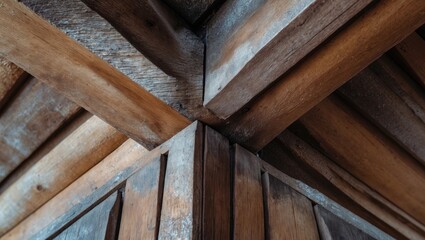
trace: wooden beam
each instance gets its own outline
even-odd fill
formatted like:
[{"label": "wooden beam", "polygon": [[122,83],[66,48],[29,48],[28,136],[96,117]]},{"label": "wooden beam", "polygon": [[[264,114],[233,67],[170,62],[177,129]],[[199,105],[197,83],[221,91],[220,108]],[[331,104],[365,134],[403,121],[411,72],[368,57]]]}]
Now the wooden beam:
[{"label": "wooden beam", "polygon": [[354,176],[366,184],[403,210],[422,223],[425,223],[425,208],[422,207],[425,200],[425,195],[416,193],[425,192],[425,173],[421,164],[420,164],[394,142],[383,134],[360,115],[345,105],[336,96],[331,96],[323,101],[317,106],[306,114],[299,120],[302,125],[317,142],[320,146],[338,165],[347,170]]},{"label": "wooden beam", "polygon": [[127,139],[125,136],[112,127],[96,117],[92,117],[66,138],[41,159],[7,189],[0,194],[0,235],[4,234],[18,223],[24,219],[49,200],[77,179],[84,173],[98,163]]},{"label": "wooden beam", "polygon": [[220,2],[224,0],[164,0],[165,4],[166,3],[190,24],[196,24],[197,21],[200,20],[207,11],[215,2]]},{"label": "wooden beam", "polygon": [[198,37],[188,29],[183,20],[178,17],[166,4],[161,1],[137,0],[125,0],[119,1],[109,0],[105,1],[91,0],[82,0],[85,4],[98,13],[107,20],[134,46],[151,61],[167,74],[182,80],[203,82],[203,59],[204,45]]},{"label": "wooden beam", "polygon": [[296,0],[286,1],[274,0],[270,1],[256,0],[247,2],[243,0],[237,1],[227,1],[209,23],[207,29],[206,71],[204,104],[221,118],[226,119],[240,109],[277,79],[367,5],[372,1],[370,0],[329,1],[317,0]]},{"label": "wooden beam", "polygon": [[[190,123],[187,119],[135,83],[130,79],[74,41],[42,19],[23,5],[13,0],[4,0],[0,9],[0,54],[12,61],[34,76],[52,86],[69,98],[86,109],[95,114],[148,148],[153,148],[171,137]],[[31,51],[37,48],[41,51]]]},{"label": "wooden beam", "polygon": [[331,40],[325,43],[284,76],[272,87],[246,108],[239,116],[235,116],[229,123],[216,127],[221,129],[232,141],[236,141],[253,150],[259,150],[297,119],[335,90],[372,62],[379,56],[396,44],[425,22],[425,2],[421,0],[409,0],[405,1],[390,0],[378,2],[334,36]]},{"label": "wooden beam", "polygon": [[21,81],[27,77],[27,74],[21,69],[14,64],[10,62],[5,59],[0,57],[0,110],[4,104],[7,100],[10,95],[14,92]]}]

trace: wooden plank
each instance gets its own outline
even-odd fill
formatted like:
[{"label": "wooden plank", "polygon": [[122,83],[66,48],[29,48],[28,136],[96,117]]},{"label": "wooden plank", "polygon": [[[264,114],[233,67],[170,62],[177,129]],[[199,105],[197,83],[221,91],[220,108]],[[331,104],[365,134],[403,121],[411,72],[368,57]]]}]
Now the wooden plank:
[{"label": "wooden plank", "polygon": [[63,190],[54,198],[49,201],[3,236],[0,239],[45,239],[65,226],[71,220],[76,218],[87,209],[96,204],[98,200],[118,187],[128,178],[158,156],[169,151],[174,144],[185,146],[184,149],[193,149],[195,142],[195,136],[201,127],[200,123],[195,122],[174,137],[155,149],[148,152],[146,149],[132,140],[128,140],[94,167]]},{"label": "wooden plank", "polygon": [[340,239],[349,239],[368,240],[375,239],[368,235],[351,225],[347,223],[343,220],[337,217],[319,205],[315,205],[314,209],[316,216],[320,233],[321,239],[325,240]]},{"label": "wooden plank", "polygon": [[207,34],[205,99],[203,103],[218,116],[225,119],[240,109],[247,103],[266,88],[328,37],[372,1],[370,0],[356,0],[344,1],[300,0],[283,1],[276,0],[268,1],[258,0],[248,2],[241,0],[239,1],[227,1],[221,8],[208,25]]},{"label": "wooden plank", "polygon": [[192,144],[186,144],[183,142],[173,144],[168,153],[167,164],[165,176],[161,214],[161,219],[158,239],[201,239],[202,229],[201,231],[202,221],[202,184],[203,138],[204,130],[200,129],[192,136],[194,140]]},{"label": "wooden plank", "polygon": [[36,210],[77,179],[84,173],[98,163],[126,140],[125,136],[112,127],[96,117],[92,117],[49,152],[8,188],[0,194],[0,235],[5,233]]},{"label": "wooden plank", "polygon": [[112,238],[108,238],[108,231],[112,231],[108,228],[108,224],[112,224],[109,222],[118,220],[110,217],[118,201],[120,203],[120,196],[115,192],[75,222],[70,226],[53,238],[53,239],[58,240],[67,240],[80,239],[93,240],[114,239]]},{"label": "wooden plank", "polygon": [[[109,123],[148,148],[152,148],[160,144],[174,135],[189,124],[189,120],[139,86],[126,76],[65,35],[46,21],[42,19],[23,5],[13,0],[5,0],[0,11],[0,35],[5,36],[0,39],[0,53],[34,76],[53,87],[70,99],[105,120]],[[33,49],[43,49],[43,51],[30,51]]]},{"label": "wooden plank", "polygon": [[158,235],[161,208],[163,184],[166,159],[160,156],[149,163],[143,168],[128,179],[126,183],[125,194],[119,239],[157,239]]},{"label": "wooden plank", "polygon": [[1,57],[0,58],[0,110],[4,104],[7,100],[10,95],[15,91],[18,85],[19,87],[20,82],[27,77],[27,74],[21,69],[14,64]]},{"label": "wooden plank", "polygon": [[51,88],[43,83],[31,78],[22,87],[18,95],[4,110],[1,116],[0,121],[0,181],[7,177],[15,168],[25,160],[52,134],[66,121],[78,111],[80,107],[67,99]]},{"label": "wooden plank", "polygon": [[403,1],[391,0],[389,1],[380,1],[373,5],[359,17],[335,35],[331,40],[326,42],[280,79],[273,87],[266,91],[244,110],[230,122],[216,127],[232,141],[236,141],[252,150],[259,150],[273,139],[293,122],[372,62],[378,57],[405,37],[425,22],[425,2],[421,0],[413,0]]},{"label": "wooden plank", "polygon": [[349,170],[351,174],[366,184],[419,221],[425,223],[425,209],[421,206],[425,199],[425,195],[416,194],[425,190],[425,174],[420,164],[407,153],[400,148],[397,144],[386,137],[375,127],[351,109],[346,106],[337,98],[333,96],[325,100],[301,118],[300,122],[320,145],[328,155],[339,165],[345,169]]},{"label": "wooden plank", "polygon": [[[398,77],[385,70],[391,69],[403,78],[401,81],[412,82],[413,80],[403,73],[400,68],[396,65],[387,57],[383,57],[361,72],[337,91],[366,117],[371,120],[382,130],[392,138],[424,165],[425,163],[425,126],[425,118],[421,119],[420,115],[425,116],[425,110],[419,106],[415,107],[411,104],[406,104],[406,94],[400,97],[391,87],[386,84],[389,83],[393,86],[399,86],[398,82],[393,79]],[[415,98],[410,100],[415,103]],[[380,67],[385,65],[385,68]]]},{"label": "wooden plank", "polygon": [[231,223],[231,187],[230,154],[229,143],[227,139],[206,125],[205,130],[204,157],[203,176],[203,239],[230,239],[231,235],[230,229]]},{"label": "wooden plank", "polygon": [[184,81],[203,81],[203,60],[204,44],[172,10],[164,3],[160,1],[155,1],[143,0],[145,1],[131,0],[116,1],[110,0],[106,1],[86,0],[81,0],[87,5],[111,23],[130,43],[150,60],[167,74]]},{"label": "wooden plank", "polygon": [[277,179],[265,173],[266,184],[268,185],[266,189],[267,189],[265,196],[267,204],[268,218],[267,230],[269,239],[319,239],[319,234],[317,230],[315,218],[312,203],[308,199]]},{"label": "wooden plank", "polygon": [[265,217],[264,214],[261,169],[260,161],[252,154],[238,145],[235,145],[234,150],[234,166],[233,207],[233,239],[264,239],[265,237],[264,221]]},{"label": "wooden plank", "polygon": [[165,4],[166,3],[190,24],[195,24],[202,16],[213,3],[217,1],[223,1],[221,0],[164,0]]},{"label": "wooden plank", "polygon": [[402,63],[406,66],[409,71],[422,86],[425,87],[425,65],[424,61],[425,57],[425,40],[420,36],[414,32],[405,39],[400,43],[396,45],[394,49]]}]

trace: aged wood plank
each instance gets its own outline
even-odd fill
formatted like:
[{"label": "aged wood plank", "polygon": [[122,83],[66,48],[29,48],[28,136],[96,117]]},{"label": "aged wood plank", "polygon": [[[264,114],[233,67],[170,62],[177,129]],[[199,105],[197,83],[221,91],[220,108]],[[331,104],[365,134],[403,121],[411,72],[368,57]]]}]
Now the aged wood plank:
[{"label": "aged wood plank", "polygon": [[138,172],[129,178],[126,183],[125,194],[125,201],[124,201],[119,239],[157,239],[158,235],[160,214],[161,213],[162,195],[164,175],[166,159],[160,156],[149,163]]},{"label": "aged wood plank", "polygon": [[206,71],[204,104],[218,116],[226,119],[242,107],[277,79],[367,5],[372,1],[370,0],[331,1],[315,0],[294,0],[288,1],[272,0],[268,1],[260,0],[248,1],[242,0],[238,1],[227,1],[221,8],[209,24],[207,30]]},{"label": "aged wood plank", "polygon": [[225,240],[231,238],[230,225],[231,227],[231,185],[230,156],[229,141],[210,127],[206,126],[205,131],[203,181],[204,185],[203,190],[203,239],[219,239]]},{"label": "aged wood plank", "polygon": [[165,4],[166,3],[190,24],[195,24],[200,18],[214,2],[219,1],[224,1],[222,0],[164,0]]},{"label": "aged wood plank", "polygon": [[27,75],[22,69],[18,67],[14,64],[1,57],[0,58],[0,110],[4,104],[20,83],[22,81],[27,77]]},{"label": "aged wood plank", "polygon": [[[153,148],[171,137],[188,125],[190,121],[163,102],[155,97],[123,74],[71,39],[20,3],[12,0],[3,0],[3,6],[0,10],[0,33],[2,37],[0,43],[0,53],[37,78],[55,88],[61,93],[94,114],[98,116],[148,148]],[[32,51],[32,49],[40,49],[40,51]]]},{"label": "aged wood plank", "polygon": [[357,113],[345,105],[335,96],[331,96],[323,101],[299,120],[300,122],[333,160],[339,165],[345,169],[349,170],[351,174],[363,182],[415,218],[420,222],[425,223],[425,209],[422,207],[425,200],[425,195],[416,193],[425,192],[425,173],[422,166],[406,152],[402,149],[394,142],[385,136],[375,127]]},{"label": "aged wood plank", "polygon": [[368,235],[334,215],[319,205],[315,205],[314,209],[316,216],[320,233],[321,239],[325,240],[340,239],[347,239],[368,240],[375,239]]},{"label": "aged wood plank", "polygon": [[112,127],[96,117],[93,117],[88,120],[56,146],[18,179],[0,195],[0,235],[5,233],[36,210],[77,179],[84,173],[95,165],[115,149],[126,140],[125,136]]},{"label": "aged wood plank", "polygon": [[[116,203],[120,201],[119,193],[115,192],[75,222],[70,226],[53,238],[53,239],[58,240],[72,240],[76,239],[97,240],[101,240],[108,239],[108,230],[109,232],[112,229],[108,229],[108,224],[111,224],[110,221],[118,221],[116,219],[109,217],[114,210]],[[109,238],[110,240],[115,238]]]},{"label": "aged wood plank", "polygon": [[0,182],[26,159],[55,131],[66,121],[78,111],[80,107],[58,93],[45,84],[32,78],[27,80],[17,96],[4,110],[0,119]]},{"label": "aged wood plank", "polygon": [[263,203],[263,197],[261,175],[261,163],[256,157],[249,152],[238,145],[235,145],[234,150],[234,166],[233,207],[233,235],[234,239],[265,239],[264,219],[265,219]]},{"label": "aged wood plank", "polygon": [[425,88],[425,40],[420,36],[414,32],[405,39],[394,48],[397,55],[404,65],[420,84]]},{"label": "aged wood plank", "polygon": [[[400,81],[410,82],[414,81],[403,73],[400,68],[396,65],[387,57],[382,57],[366,69],[361,72],[339,89],[338,92],[365,116],[372,121],[382,130],[397,142],[407,151],[423,164],[425,164],[425,118],[421,119],[420,115],[425,116],[425,110],[419,106],[413,107],[412,104],[406,104],[406,95],[400,96],[390,87],[400,85],[394,79],[396,76],[388,72],[385,68],[391,69],[404,78]],[[413,98],[410,102],[415,102]],[[389,87],[387,83],[391,84]]]},{"label": "aged wood plank", "polygon": [[267,174],[264,174],[267,186],[265,196],[267,204],[268,218],[267,231],[269,239],[319,239],[319,234],[317,230],[315,218],[312,203],[308,199],[274,177]]},{"label": "aged wood plank", "polygon": [[230,123],[218,126],[226,136],[252,150],[259,150],[273,139],[293,122],[372,62],[378,57],[405,37],[425,22],[425,2],[421,0],[412,0],[404,1],[390,0],[388,1],[380,1],[373,5],[360,16],[339,32],[329,41],[322,45],[278,81],[275,85],[260,96],[239,115],[234,117]]},{"label": "aged wood plank", "polygon": [[126,0],[118,1],[110,0],[106,1],[88,0],[81,0],[87,5],[111,23],[129,42],[152,62],[169,75],[188,82],[203,81],[203,59],[204,45],[200,39],[193,33],[188,28],[182,19],[173,12],[166,4],[161,1],[137,0]]}]

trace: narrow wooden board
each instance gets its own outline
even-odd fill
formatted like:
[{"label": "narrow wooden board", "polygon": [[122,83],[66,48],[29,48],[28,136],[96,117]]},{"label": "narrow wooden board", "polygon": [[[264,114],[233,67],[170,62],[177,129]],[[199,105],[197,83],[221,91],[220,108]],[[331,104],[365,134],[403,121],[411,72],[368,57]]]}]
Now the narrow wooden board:
[{"label": "narrow wooden board", "polygon": [[22,81],[27,77],[27,75],[22,69],[18,67],[14,64],[1,57],[0,58],[0,110],[4,104],[17,88]]},{"label": "narrow wooden board", "polygon": [[339,28],[371,2],[371,0],[356,0],[334,1],[312,0],[271,0],[267,1],[259,0],[248,1],[242,0],[226,1],[207,26],[206,70],[204,104],[221,118],[226,119],[240,109],[257,95],[265,89]]},{"label": "narrow wooden board", "polygon": [[203,178],[203,239],[210,239],[224,240],[232,238],[230,230],[231,224],[231,173],[230,169],[231,165],[230,156],[229,141],[210,127],[206,126],[205,129],[204,155]]},{"label": "narrow wooden board", "polygon": [[320,233],[321,239],[325,240],[342,239],[370,240],[375,239],[368,235],[334,215],[319,205],[315,205],[314,209],[316,216]]},{"label": "narrow wooden board", "polygon": [[121,220],[119,239],[157,239],[159,227],[162,199],[163,184],[166,159],[162,156],[153,160],[139,171],[132,176],[126,181],[125,194],[125,198]]},{"label": "narrow wooden board", "polygon": [[261,169],[261,162],[251,153],[238,145],[234,145],[234,175],[233,198],[233,239],[265,239],[265,225],[264,221],[265,217],[264,212]]},{"label": "narrow wooden board", "polygon": [[265,174],[266,178],[267,190],[265,196],[267,203],[268,219],[267,230],[269,239],[291,239],[295,240],[300,239],[319,239],[319,233],[318,233],[312,204],[309,199],[308,199],[274,177],[267,174]]}]

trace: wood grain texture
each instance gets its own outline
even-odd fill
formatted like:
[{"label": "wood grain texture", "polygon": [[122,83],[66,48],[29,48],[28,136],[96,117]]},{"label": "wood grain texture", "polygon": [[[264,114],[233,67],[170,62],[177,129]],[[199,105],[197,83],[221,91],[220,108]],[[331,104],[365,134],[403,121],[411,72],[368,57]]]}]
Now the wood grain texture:
[{"label": "wood grain texture", "polygon": [[211,239],[224,240],[232,238],[230,230],[231,224],[231,183],[230,156],[229,141],[210,127],[206,126],[205,130],[203,180],[203,239]]},{"label": "wood grain texture", "polygon": [[420,222],[425,223],[425,210],[422,206],[425,196],[416,193],[425,191],[425,173],[422,166],[413,158],[396,144],[384,135],[376,128],[355,112],[342,103],[337,97],[329,97],[301,118],[300,122],[320,145],[329,156],[339,165],[348,171],[353,175],[412,216]]},{"label": "wood grain texture", "polygon": [[15,98],[4,110],[1,116],[0,121],[0,181],[6,177],[18,166],[26,159],[54,132],[67,120],[81,108],[58,93],[45,84],[33,79],[28,79]]},{"label": "wood grain texture", "polygon": [[320,232],[321,239],[325,240],[340,239],[349,239],[368,240],[375,239],[368,235],[351,225],[347,223],[343,220],[334,215],[322,207],[317,205],[313,208],[316,214],[316,218],[318,223],[318,227]]},{"label": "wood grain texture", "polygon": [[110,217],[111,212],[114,211],[114,206],[116,206],[116,202],[120,200],[120,196],[115,192],[108,197],[75,222],[70,226],[53,238],[53,239],[58,240],[72,240],[76,239],[95,240],[101,240],[108,239],[108,235],[110,230],[112,229],[108,229],[108,224],[111,224],[110,221],[116,221],[116,219]]},{"label": "wood grain texture", "polygon": [[192,32],[180,17],[175,14],[166,4],[161,1],[151,1],[147,0],[139,1],[133,0],[113,1],[83,0],[83,2],[107,20],[137,49],[153,63],[169,75],[188,82],[203,82],[203,59],[204,45],[200,39]]},{"label": "wood grain texture", "polygon": [[[288,130],[283,133],[263,150],[263,159],[269,162],[282,171],[317,189],[317,190],[326,195],[354,213],[387,232],[397,239],[422,239],[425,234],[425,226],[416,220],[366,185],[354,177],[349,173],[334,163],[334,162]],[[340,190],[343,194],[337,194]],[[346,201],[346,196],[350,199]]]},{"label": "wood grain texture", "polygon": [[370,0],[333,1],[313,0],[300,0],[287,1],[273,0],[267,1],[261,0],[247,1],[227,1],[208,25],[207,31],[206,70],[204,105],[213,111],[219,117],[225,119],[232,115],[277,79],[367,5],[372,1]]},{"label": "wood grain texture", "polygon": [[261,178],[261,163],[254,155],[238,145],[235,145],[234,150],[234,166],[233,207],[233,239],[264,239],[265,237],[264,221],[265,217],[264,212],[262,185]]},{"label": "wood grain texture", "polygon": [[70,37],[84,46],[101,58],[122,72],[142,87],[187,117],[194,120],[199,119],[205,122],[217,122],[218,120],[206,109],[202,106],[203,98],[203,82],[198,79],[177,79],[166,74],[151,62],[126,40],[118,31],[99,15],[88,7],[81,0],[21,0],[25,5],[64,32]]},{"label": "wood grain texture", "polygon": [[0,58],[0,110],[4,104],[7,100],[8,98],[14,91],[22,80],[27,77],[27,74],[21,69],[14,64],[1,57]]},{"label": "wood grain texture", "polygon": [[[410,97],[407,93],[400,96],[391,86],[400,88],[399,81],[409,82],[413,81],[408,75],[404,74],[400,68],[387,57],[384,56],[368,67],[339,89],[338,92],[366,117],[371,120],[382,130],[386,133],[419,161],[425,165],[425,125],[425,118],[420,116],[425,116],[425,110]],[[412,86],[406,83],[406,87],[410,87],[410,91],[416,91]],[[422,96],[422,102],[425,102],[425,98]],[[397,81],[393,79],[402,77]],[[386,70],[391,68],[391,72]]]},{"label": "wood grain texture", "polygon": [[390,0],[378,2],[325,43],[316,50],[280,79],[273,87],[266,91],[237,116],[228,123],[217,127],[224,135],[228,136],[231,141],[235,141],[252,150],[259,150],[297,119],[335,90],[372,62],[379,56],[396,44],[425,22],[425,2],[421,0],[412,0],[404,1]]},{"label": "wood grain texture", "polygon": [[163,1],[167,4],[190,24],[194,24],[205,12],[216,0],[165,0]]},{"label": "wood grain texture", "polygon": [[0,194],[0,235],[5,233],[36,210],[94,166],[114,150],[126,140],[125,136],[112,127],[96,117],[92,117],[56,146],[18,179],[8,188]]},{"label": "wood grain texture", "polygon": [[161,211],[163,184],[166,159],[162,157],[153,160],[142,169],[129,178],[126,182],[125,193],[125,198],[121,220],[119,239],[127,240],[132,239],[157,239],[158,235],[160,215]]},{"label": "wood grain texture", "polygon": [[414,32],[405,39],[394,48],[397,55],[401,61],[404,65],[420,84],[425,88],[425,40],[418,34]]},{"label": "wood grain texture", "polygon": [[319,232],[318,234],[312,203],[307,198],[272,176],[265,174],[266,184],[267,184],[265,196],[267,204],[268,219],[267,230],[269,239],[319,239]]}]

